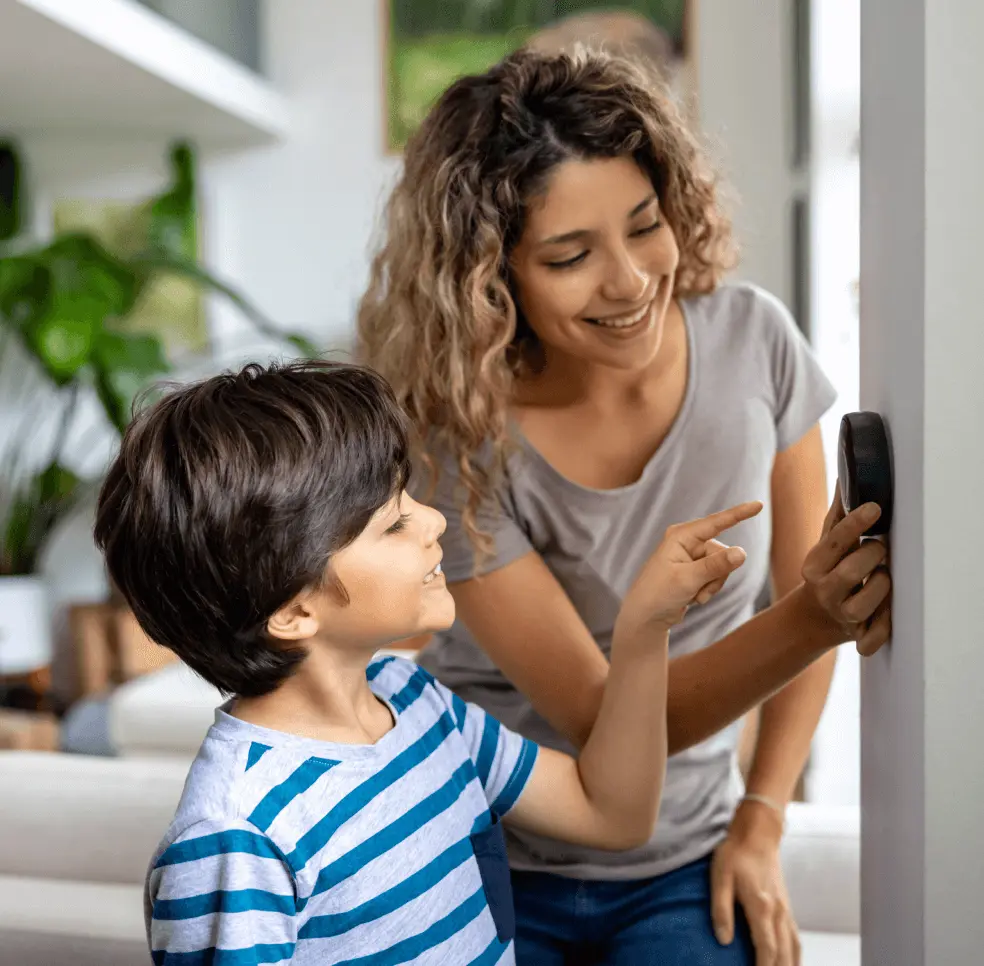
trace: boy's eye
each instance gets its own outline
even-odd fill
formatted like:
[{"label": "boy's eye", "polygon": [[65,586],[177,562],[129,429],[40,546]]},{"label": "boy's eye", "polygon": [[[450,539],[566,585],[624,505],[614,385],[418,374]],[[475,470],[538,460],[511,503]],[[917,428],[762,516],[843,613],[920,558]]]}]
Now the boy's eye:
[{"label": "boy's eye", "polygon": [[398,533],[404,530],[407,522],[410,518],[410,514],[401,514],[400,518],[391,525],[386,531],[386,533]]}]

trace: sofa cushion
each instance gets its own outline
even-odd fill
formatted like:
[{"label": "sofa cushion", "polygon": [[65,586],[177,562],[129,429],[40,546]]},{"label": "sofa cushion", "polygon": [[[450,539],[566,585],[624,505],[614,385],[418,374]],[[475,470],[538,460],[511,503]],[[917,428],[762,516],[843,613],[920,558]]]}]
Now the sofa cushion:
[{"label": "sofa cushion", "polygon": [[[120,755],[127,757],[172,756],[183,759],[189,764],[194,758],[207,731],[214,721],[214,710],[224,699],[220,692],[202,679],[183,663],[175,663],[122,685],[109,698],[109,731],[111,742]],[[379,652],[413,659],[414,652],[393,648]]]},{"label": "sofa cushion", "polygon": [[175,811],[188,770],[183,762],[134,760],[124,762],[110,758],[52,753],[0,752],[0,786],[3,790],[3,833],[0,837],[0,874],[103,883],[142,884],[148,864]]},{"label": "sofa cushion", "polygon": [[787,825],[782,850],[783,867],[793,910],[802,931],[855,935],[860,933],[860,809],[852,806],[832,806],[810,803],[790,805],[787,814]]},{"label": "sofa cushion", "polygon": [[221,693],[202,679],[183,663],[175,663],[120,686],[109,698],[109,731],[111,742],[120,754],[127,757],[174,756],[183,759],[187,766],[194,758],[207,731],[214,721],[215,708],[224,701]]},{"label": "sofa cushion", "polygon": [[150,960],[144,924],[141,886],[109,884],[0,875],[0,966],[51,966],[70,963],[76,966],[144,966]]},{"label": "sofa cushion", "polygon": [[857,935],[847,935],[828,933],[816,933],[806,932],[801,934],[802,952],[801,966],[861,966],[861,938]]}]

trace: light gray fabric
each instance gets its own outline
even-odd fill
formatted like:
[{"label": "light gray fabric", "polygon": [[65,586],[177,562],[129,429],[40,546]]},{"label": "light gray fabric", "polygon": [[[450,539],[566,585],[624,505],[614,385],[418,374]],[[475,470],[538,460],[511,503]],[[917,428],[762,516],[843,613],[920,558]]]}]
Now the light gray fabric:
[{"label": "light gray fabric", "polygon": [[104,695],[91,698],[84,698],[73,705],[64,717],[61,727],[61,751],[69,753],[109,756],[114,756],[118,753],[111,740],[109,732],[109,698]]},{"label": "light gray fabric", "polygon": [[[713,512],[744,500],[762,499],[767,510],[721,537],[748,550],[747,564],[707,606],[693,609],[671,636],[671,658],[704,648],[748,620],[767,575],[771,540],[770,479],[775,455],[801,438],[833,403],[836,395],[787,310],[771,294],[741,283],[683,303],[690,347],[688,385],[677,421],[637,482],[615,490],[597,491],[575,484],[555,471],[525,440],[510,461],[497,504],[479,516],[483,526],[495,535],[496,553],[481,569],[492,571],[535,549],[572,600],[603,652],[609,654],[613,625],[625,592],[669,525]],[[670,759],[658,827],[650,845],[634,852],[614,854],[571,846],[524,833],[510,834],[510,860],[516,869],[548,871],[585,879],[641,878],[665,873],[709,853],[724,836],[741,788],[734,754],[739,726],[733,725],[709,740]],[[478,703],[512,729],[543,745],[572,750],[501,675],[460,621],[431,642],[419,662],[466,700]],[[451,463],[446,461],[432,502],[447,516],[443,568],[451,583],[473,575],[474,556],[461,524],[459,487]]]}]

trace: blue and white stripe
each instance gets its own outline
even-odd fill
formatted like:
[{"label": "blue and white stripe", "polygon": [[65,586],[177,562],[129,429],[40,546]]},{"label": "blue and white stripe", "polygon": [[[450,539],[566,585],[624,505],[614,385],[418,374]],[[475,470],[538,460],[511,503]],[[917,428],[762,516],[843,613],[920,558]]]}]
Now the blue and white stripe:
[{"label": "blue and white stripe", "polygon": [[537,748],[450,692],[412,663],[389,657],[370,666],[367,677],[374,692],[394,710],[397,725],[373,746],[357,746],[320,742],[249,725],[220,709],[192,769],[176,817],[152,864],[147,883],[148,931],[154,962],[162,966],[252,966],[283,963],[358,966],[454,964],[481,966],[514,963],[512,946],[498,940],[469,835],[490,823],[490,809],[501,816],[513,806],[532,772]]}]

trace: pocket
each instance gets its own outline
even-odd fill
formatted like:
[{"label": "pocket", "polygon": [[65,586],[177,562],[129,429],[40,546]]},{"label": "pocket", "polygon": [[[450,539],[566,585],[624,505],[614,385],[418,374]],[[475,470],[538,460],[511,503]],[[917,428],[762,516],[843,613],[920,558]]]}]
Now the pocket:
[{"label": "pocket", "polygon": [[488,905],[495,923],[498,939],[505,944],[515,939],[516,924],[510,873],[502,824],[493,812],[489,827],[469,836],[479,869]]}]

